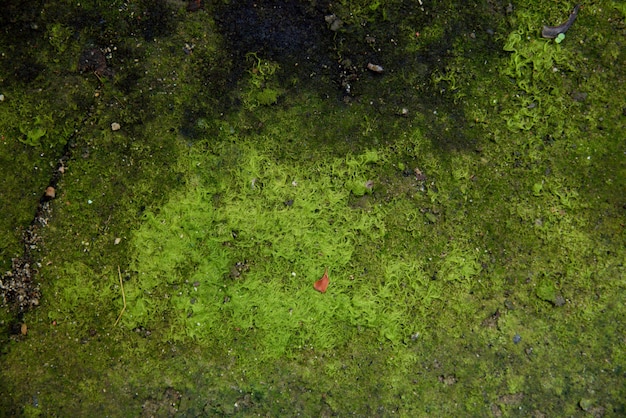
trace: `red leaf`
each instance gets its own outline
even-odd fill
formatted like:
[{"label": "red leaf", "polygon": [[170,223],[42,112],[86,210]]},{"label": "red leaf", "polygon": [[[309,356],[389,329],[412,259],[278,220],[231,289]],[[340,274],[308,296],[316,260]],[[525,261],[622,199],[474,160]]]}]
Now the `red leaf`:
[{"label": "red leaf", "polygon": [[322,293],[325,293],[329,284],[329,279],[327,271],[326,267],[324,275],[318,280],[314,283],[314,289]]}]

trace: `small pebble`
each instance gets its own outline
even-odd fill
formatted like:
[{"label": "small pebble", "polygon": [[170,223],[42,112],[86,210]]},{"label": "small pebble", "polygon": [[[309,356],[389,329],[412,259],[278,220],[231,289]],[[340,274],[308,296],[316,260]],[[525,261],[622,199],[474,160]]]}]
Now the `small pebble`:
[{"label": "small pebble", "polygon": [[118,131],[121,127],[121,125],[119,123],[115,122],[111,124],[111,127],[112,131]]},{"label": "small pebble", "polygon": [[383,73],[384,71],[383,67],[379,65],[370,63],[367,64],[367,69],[375,73]]},{"label": "small pebble", "polygon": [[335,32],[339,30],[343,25],[343,21],[340,19],[335,19],[330,25],[330,30]]},{"label": "small pebble", "polygon": [[115,237],[114,244],[114,245],[118,245],[121,241],[121,238],[117,237],[116,239]]},{"label": "small pebble", "polygon": [[518,344],[521,340],[522,339],[520,335],[519,334],[515,334],[515,337],[514,335],[513,340],[514,344]]},{"label": "small pebble", "polygon": [[54,187],[50,186],[48,186],[45,191],[45,197],[50,199],[54,199],[56,194],[56,191]]},{"label": "small pebble", "polygon": [[339,30],[343,25],[343,21],[335,15],[334,14],[325,16],[325,20],[328,25],[329,23],[329,26],[330,30],[335,32]]}]

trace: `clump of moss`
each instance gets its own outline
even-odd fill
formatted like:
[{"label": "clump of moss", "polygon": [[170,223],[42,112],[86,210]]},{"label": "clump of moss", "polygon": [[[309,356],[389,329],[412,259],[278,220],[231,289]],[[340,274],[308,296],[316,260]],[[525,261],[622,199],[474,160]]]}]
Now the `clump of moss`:
[{"label": "clump of moss", "polygon": [[50,43],[58,53],[63,53],[66,49],[68,45],[68,41],[73,33],[73,29],[66,25],[58,22],[48,26],[47,34]]},{"label": "clump of moss", "polygon": [[283,94],[283,90],[280,86],[277,79],[277,73],[281,67],[277,63],[258,57],[256,53],[251,53],[247,55],[247,60],[251,63],[251,67],[248,71],[247,80],[243,81],[244,86],[242,96],[243,102],[245,107],[250,110],[260,106],[268,106],[277,103],[279,96]]},{"label": "clump of moss", "polygon": [[[195,338],[199,341],[234,341],[239,333],[252,341],[260,356],[274,358],[281,353],[306,346],[328,348],[346,342],[353,333],[347,327],[358,324],[371,325],[363,306],[352,303],[350,295],[350,261],[355,248],[362,241],[384,236],[385,230],[382,213],[357,211],[348,207],[351,190],[343,185],[346,179],[360,177],[365,183],[370,164],[377,163],[378,156],[367,154],[302,166],[288,166],[273,162],[268,156],[258,152],[249,142],[235,145],[240,159],[230,166],[218,157],[195,173],[189,190],[166,205],[156,214],[146,214],[144,225],[136,233],[133,240],[137,255],[132,267],[138,275],[127,285],[128,314],[124,321],[129,326],[161,326],[153,320],[167,316],[173,339]],[[332,282],[330,290],[324,296],[315,292],[312,285],[328,266]],[[216,170],[229,170],[231,181],[215,183],[210,174]],[[367,307],[376,310],[374,304]]]},{"label": "clump of moss", "polygon": [[513,79],[517,88],[516,94],[511,97],[511,107],[504,112],[507,117],[507,124],[510,129],[528,131],[532,129],[542,134],[549,134],[559,137],[566,130],[566,125],[559,116],[567,112],[569,105],[563,83],[564,74],[577,71],[577,64],[581,59],[577,53],[572,50],[571,45],[555,43],[538,37],[538,15],[518,10],[516,18],[519,27],[508,34],[503,49],[510,53],[508,63],[501,68],[502,74]]}]

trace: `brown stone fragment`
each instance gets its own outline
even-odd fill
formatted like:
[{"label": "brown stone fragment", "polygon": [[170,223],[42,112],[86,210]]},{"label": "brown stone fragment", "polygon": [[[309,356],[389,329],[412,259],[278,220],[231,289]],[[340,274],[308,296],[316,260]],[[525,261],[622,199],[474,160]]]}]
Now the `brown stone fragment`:
[{"label": "brown stone fragment", "polygon": [[48,186],[45,191],[45,197],[50,199],[54,199],[56,195],[56,191],[54,187],[50,186]]}]

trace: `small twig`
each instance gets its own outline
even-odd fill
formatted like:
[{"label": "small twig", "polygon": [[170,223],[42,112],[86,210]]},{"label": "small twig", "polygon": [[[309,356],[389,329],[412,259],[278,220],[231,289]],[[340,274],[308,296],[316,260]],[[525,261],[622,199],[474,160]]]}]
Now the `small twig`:
[{"label": "small twig", "polygon": [[119,265],[118,266],[118,274],[122,293],[123,301],[123,307],[117,319],[114,324],[114,328],[117,325],[126,309],[126,302],[125,295],[121,273]]},{"label": "small twig", "polygon": [[100,75],[99,75],[97,71],[94,70],[93,73],[97,78],[100,82],[102,84],[104,84],[104,82]]}]

